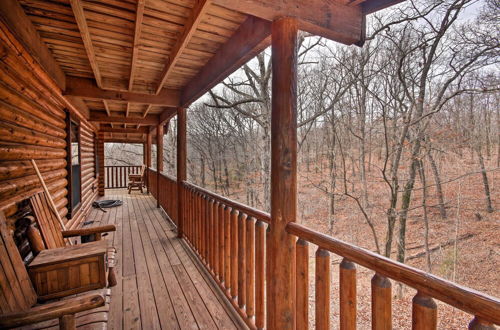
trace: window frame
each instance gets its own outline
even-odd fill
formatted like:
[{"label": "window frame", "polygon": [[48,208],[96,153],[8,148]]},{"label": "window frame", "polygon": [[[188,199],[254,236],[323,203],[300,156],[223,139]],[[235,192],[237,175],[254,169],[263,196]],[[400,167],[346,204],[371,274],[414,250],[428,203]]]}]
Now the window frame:
[{"label": "window frame", "polygon": [[[67,189],[68,202],[67,205],[68,211],[67,218],[70,219],[75,216],[82,204],[82,190],[81,161],[81,123],[79,119],[72,116],[70,112],[66,111],[66,156],[67,182],[68,180]],[[73,125],[77,127],[76,135],[78,146],[78,156],[80,183],[79,188],[78,186],[80,199],[77,205],[73,206],[73,177],[72,154],[72,145],[71,132]]]}]

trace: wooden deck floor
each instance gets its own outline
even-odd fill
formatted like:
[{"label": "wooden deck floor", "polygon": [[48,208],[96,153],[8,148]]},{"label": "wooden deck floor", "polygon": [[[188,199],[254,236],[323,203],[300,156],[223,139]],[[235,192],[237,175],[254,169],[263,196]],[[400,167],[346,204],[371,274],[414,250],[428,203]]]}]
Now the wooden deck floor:
[{"label": "wooden deck floor", "polygon": [[108,329],[194,329],[198,328],[213,329],[233,329],[242,327],[239,319],[227,309],[223,299],[205,277],[185,245],[177,238],[172,225],[156,207],[156,201],[149,195],[136,192],[128,195],[125,190],[108,190],[104,199],[119,199],[124,201],[124,206],[110,209],[106,214],[94,208],[87,220],[95,220],[93,225],[116,224],[117,232],[107,237],[117,249],[117,269],[118,285],[112,289]]}]

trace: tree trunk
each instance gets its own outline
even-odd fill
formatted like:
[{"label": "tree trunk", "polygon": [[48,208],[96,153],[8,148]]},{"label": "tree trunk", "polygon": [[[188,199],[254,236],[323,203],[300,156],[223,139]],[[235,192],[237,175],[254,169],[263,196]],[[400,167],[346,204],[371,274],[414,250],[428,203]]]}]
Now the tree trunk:
[{"label": "tree trunk", "polygon": [[438,205],[440,213],[442,219],[446,219],[447,215],[444,200],[444,196],[443,194],[441,181],[437,165],[430,151],[426,154],[429,160],[434,177],[436,187],[436,191],[438,199]]},{"label": "tree trunk", "polygon": [[491,196],[490,192],[489,183],[486,170],[485,168],[484,161],[481,150],[482,149],[478,148],[476,150],[479,160],[479,164],[480,164],[483,183],[485,194],[486,205],[486,209],[488,213],[493,213],[494,210],[492,206]]}]

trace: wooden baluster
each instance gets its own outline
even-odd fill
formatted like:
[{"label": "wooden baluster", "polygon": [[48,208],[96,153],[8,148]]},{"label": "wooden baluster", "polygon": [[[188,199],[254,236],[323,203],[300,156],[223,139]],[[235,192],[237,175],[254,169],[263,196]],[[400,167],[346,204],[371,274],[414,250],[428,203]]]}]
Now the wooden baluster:
[{"label": "wooden baluster", "polygon": [[356,268],[354,263],[345,258],[343,258],[339,268],[339,284],[340,306],[340,330],[347,330],[356,329],[356,312],[357,306],[356,283]]},{"label": "wooden baluster", "polygon": [[431,330],[437,328],[437,306],[432,298],[421,293],[417,292],[412,301],[412,330]]},{"label": "wooden baluster", "polygon": [[238,249],[238,305],[240,309],[244,309],[246,304],[246,276],[245,272],[246,268],[246,242],[245,227],[246,223],[247,215],[243,213],[240,213],[238,224],[238,242],[239,240]]},{"label": "wooden baluster", "polygon": [[206,230],[207,226],[207,210],[206,212],[207,206],[207,200],[205,196],[201,194],[201,209],[202,213],[201,221],[202,219],[201,228],[201,241],[202,239],[201,245],[203,261],[207,263],[206,255],[207,257],[206,241],[207,235]]},{"label": "wooden baluster", "polygon": [[392,329],[392,285],[390,280],[376,273],[371,280],[372,296],[372,329],[377,330],[387,330]]},{"label": "wooden baluster", "polygon": [[195,246],[197,251],[199,255],[201,255],[200,250],[200,224],[199,217],[200,219],[199,204],[199,195],[197,192],[193,192],[194,213],[195,229],[195,239],[194,237],[195,242]]},{"label": "wooden baluster", "polygon": [[296,329],[308,329],[309,318],[308,314],[309,306],[308,302],[309,298],[309,242],[299,238],[296,243]]},{"label": "wooden baluster", "polygon": [[213,199],[209,198],[208,197],[207,206],[207,221],[208,219],[206,226],[207,227],[206,232],[206,241],[207,255],[207,259],[208,269],[212,270],[212,269],[214,265],[212,262],[212,222],[214,214],[213,209],[214,208]]},{"label": "wooden baluster", "polygon": [[246,270],[245,274],[246,278],[246,314],[249,319],[253,319],[255,312],[255,307],[254,303],[255,295],[255,218],[249,216],[246,221]]},{"label": "wooden baluster", "polygon": [[220,203],[218,209],[218,243],[217,247],[219,252],[218,255],[219,258],[218,263],[218,272],[219,280],[221,284],[224,282],[225,266],[224,268],[225,256],[225,238],[224,234],[225,220],[225,215],[224,211],[225,205],[222,203]]},{"label": "wooden baluster", "polygon": [[202,197],[200,193],[197,194],[198,214],[198,220],[197,218],[198,224],[198,248],[200,256],[203,258],[203,227],[202,214],[203,216],[202,209]]},{"label": "wooden baluster", "polygon": [[256,223],[256,238],[255,236],[256,251],[255,282],[256,287],[255,298],[256,311],[255,324],[258,329],[263,329],[265,324],[265,243],[265,228],[266,226],[264,222],[259,219]]},{"label": "wooden baluster", "polygon": [[468,326],[468,329],[473,330],[495,330],[496,328],[493,323],[487,321],[477,316],[475,316]]},{"label": "wooden baluster", "polygon": [[238,293],[238,247],[239,243],[238,234],[238,214],[239,212],[234,208],[231,213],[231,252],[232,250],[231,257],[231,293],[232,299],[236,302],[237,297]]},{"label": "wooden baluster", "polygon": [[213,226],[212,230],[213,234],[213,245],[212,243],[213,251],[213,263],[214,273],[217,280],[219,277],[219,229],[219,219],[218,215],[219,205],[219,201],[214,202],[213,217]]},{"label": "wooden baluster", "polygon": [[224,227],[225,253],[224,255],[225,259],[224,266],[225,270],[224,281],[226,290],[226,294],[230,295],[231,279],[231,254],[232,256],[231,247],[231,231],[230,233],[231,225],[231,215],[232,207],[226,206],[224,213]]},{"label": "wooden baluster", "polygon": [[215,273],[215,229],[214,231],[215,225],[215,220],[216,222],[215,215],[216,217],[215,210],[215,200],[211,199],[211,204],[210,209],[211,207],[210,228],[210,260],[211,268],[214,275]]},{"label": "wooden baluster", "polygon": [[316,329],[329,329],[330,323],[330,253],[326,250],[318,248],[316,252],[315,287],[315,303]]}]

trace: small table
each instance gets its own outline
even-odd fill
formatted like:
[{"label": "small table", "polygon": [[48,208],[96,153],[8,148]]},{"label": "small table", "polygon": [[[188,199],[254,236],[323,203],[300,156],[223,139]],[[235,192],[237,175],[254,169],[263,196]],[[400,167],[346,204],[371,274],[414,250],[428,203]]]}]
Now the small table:
[{"label": "small table", "polygon": [[28,266],[28,271],[33,284],[40,300],[47,300],[62,297],[87,291],[106,287],[106,268],[105,257],[107,250],[107,240],[103,240],[83,244],[53,249],[47,249],[40,252]]}]

